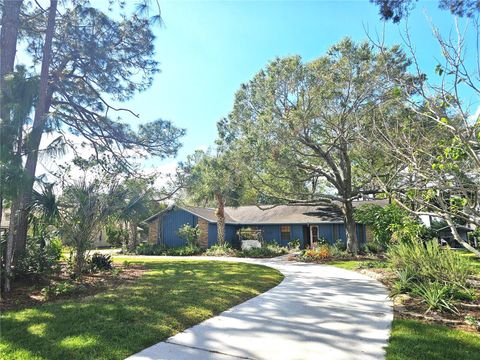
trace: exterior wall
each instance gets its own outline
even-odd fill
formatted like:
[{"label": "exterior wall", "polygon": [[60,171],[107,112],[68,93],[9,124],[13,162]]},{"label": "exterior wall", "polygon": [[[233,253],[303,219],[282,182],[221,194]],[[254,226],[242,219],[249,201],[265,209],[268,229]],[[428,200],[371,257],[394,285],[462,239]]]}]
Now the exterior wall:
[{"label": "exterior wall", "polygon": [[102,228],[99,232],[95,237],[93,243],[93,248],[111,247],[111,243],[110,245],[107,241],[107,237],[105,228]]},{"label": "exterior wall", "polygon": [[198,227],[200,228],[199,245],[199,246],[203,248],[207,248],[208,246],[208,238],[209,234],[208,223],[205,219],[198,218]]},{"label": "exterior wall", "polygon": [[[217,243],[217,223],[211,223],[192,214],[182,209],[175,209],[163,214],[158,218],[150,222],[148,241],[150,243],[164,244],[168,247],[178,247],[186,245],[185,241],[179,237],[177,233],[180,227],[186,224],[193,226],[199,225],[201,230],[200,241],[200,246],[205,247],[210,247]],[[275,241],[282,246],[286,246],[288,242],[295,239],[299,239],[301,243],[307,245],[308,238],[304,238],[304,224],[273,224],[271,225],[251,225],[262,230],[263,240],[267,242],[271,242]],[[345,224],[322,223],[309,225],[317,225],[319,230],[319,238],[325,239],[328,243],[333,244],[339,239],[345,243],[346,239]],[[238,237],[236,234],[239,229],[249,225],[236,225],[226,224],[225,229],[225,240],[234,247],[240,247]],[[360,243],[363,244],[366,240],[367,234],[365,225],[357,224],[357,235]],[[281,241],[281,225],[289,225],[291,230],[290,235],[290,239]]]},{"label": "exterior wall", "polygon": [[168,247],[177,247],[186,246],[186,241],[180,238],[177,233],[180,227],[181,227],[185,224],[189,224],[191,226],[196,226],[197,224],[198,217],[184,210],[180,209],[176,209],[167,212],[161,216],[161,222],[162,238],[157,240],[157,244],[161,242]]},{"label": "exterior wall", "polygon": [[148,242],[150,244],[156,244],[158,241],[159,229],[160,221],[159,216],[149,223]]}]

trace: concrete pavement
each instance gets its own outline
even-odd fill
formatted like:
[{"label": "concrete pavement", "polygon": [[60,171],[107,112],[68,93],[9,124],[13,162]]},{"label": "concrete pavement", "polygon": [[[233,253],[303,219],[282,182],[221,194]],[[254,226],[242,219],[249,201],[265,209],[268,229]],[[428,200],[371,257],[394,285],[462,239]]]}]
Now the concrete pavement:
[{"label": "concrete pavement", "polygon": [[262,264],[280,270],[285,276],[284,281],[276,287],[199,324],[129,357],[128,360],[194,360],[271,359],[279,360],[339,359],[383,359],[393,317],[392,305],[385,287],[377,281],[355,272],[324,265],[309,264],[287,261],[285,257],[270,259],[252,259],[195,257],[190,259],[238,261]]}]

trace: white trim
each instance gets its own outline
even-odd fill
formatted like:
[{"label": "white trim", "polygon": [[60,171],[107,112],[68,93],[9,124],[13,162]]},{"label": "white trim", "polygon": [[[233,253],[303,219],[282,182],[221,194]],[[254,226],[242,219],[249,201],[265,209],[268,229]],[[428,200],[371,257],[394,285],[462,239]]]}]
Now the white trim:
[{"label": "white trim", "polygon": [[317,241],[318,243],[319,235],[318,237],[319,233],[319,229],[318,225],[309,225],[310,237],[310,246],[313,247],[313,234],[312,230],[314,226],[317,230]]}]

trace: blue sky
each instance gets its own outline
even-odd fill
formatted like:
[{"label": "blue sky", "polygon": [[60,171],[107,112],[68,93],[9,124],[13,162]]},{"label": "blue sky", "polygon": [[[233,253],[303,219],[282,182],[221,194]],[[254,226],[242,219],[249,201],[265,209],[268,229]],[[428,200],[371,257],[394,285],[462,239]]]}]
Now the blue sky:
[{"label": "blue sky", "polygon": [[[153,86],[126,104],[140,114],[141,121],[148,121],[159,118],[171,120],[178,126],[187,129],[187,134],[183,140],[184,144],[176,160],[181,160],[198,148],[212,146],[216,138],[216,122],[231,110],[236,90],[276,56],[299,54],[307,61],[323,55],[330,46],[347,36],[359,41],[366,39],[365,28],[373,35],[382,32],[385,25],[386,43],[401,43],[400,31],[405,28],[405,22],[398,25],[380,22],[377,7],[366,1],[294,1],[161,1],[162,14],[165,24],[163,28],[155,30],[157,37],[156,41],[157,59],[161,64],[161,73],[156,76]],[[433,76],[433,71],[440,54],[432,34],[429,19],[444,31],[453,29],[453,17],[447,12],[437,9],[437,1],[418,3],[409,20],[409,25],[422,68]],[[173,164],[171,159],[162,162],[155,160],[148,161],[148,166],[161,166],[167,168]]]}]

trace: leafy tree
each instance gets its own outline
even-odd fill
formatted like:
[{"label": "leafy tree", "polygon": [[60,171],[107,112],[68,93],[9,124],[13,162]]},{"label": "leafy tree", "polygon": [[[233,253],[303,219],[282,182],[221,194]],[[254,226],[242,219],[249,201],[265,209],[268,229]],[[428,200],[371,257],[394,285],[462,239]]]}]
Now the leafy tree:
[{"label": "leafy tree", "polygon": [[69,245],[74,249],[75,257],[74,271],[77,276],[81,276],[86,267],[86,256],[93,243],[94,238],[109,217],[116,209],[115,199],[121,195],[118,191],[118,185],[110,180],[104,179],[98,179],[88,182],[83,178],[76,182],[65,187],[62,198],[61,219],[61,223],[60,232],[65,244]]},{"label": "leafy tree", "polygon": [[181,175],[179,180],[185,188],[189,199],[196,204],[203,205],[214,203],[216,207],[218,242],[222,246],[225,241],[225,214],[224,209],[225,205],[236,206],[241,202],[245,182],[240,173],[236,171],[236,167],[232,162],[228,153],[220,154],[214,156],[202,151],[196,151],[194,155],[190,156],[185,163],[180,164],[181,170]]},{"label": "leafy tree", "polygon": [[159,202],[159,193],[152,185],[154,179],[144,178],[128,178],[120,186],[124,194],[120,200],[118,205],[119,209],[113,216],[113,222],[123,222],[128,226],[127,236],[125,237],[126,243],[124,247],[127,245],[130,250],[133,250],[137,245],[138,228],[143,220],[163,209]]},{"label": "leafy tree", "polygon": [[371,204],[366,204],[355,209],[355,216],[356,220],[369,226],[372,230],[375,242],[386,248],[392,243],[416,241],[426,234],[426,228],[416,219],[412,218],[411,214],[394,203],[383,207]]},{"label": "leafy tree", "polygon": [[178,236],[183,239],[187,242],[188,246],[193,248],[198,247],[198,242],[201,230],[198,226],[193,227],[188,224],[184,224],[178,231]]},{"label": "leafy tree", "polygon": [[[38,94],[31,131],[20,140],[25,158],[22,187],[12,204],[12,242],[18,255],[24,250],[28,220],[28,206],[31,198],[42,135],[49,130],[55,130],[63,137],[63,141],[77,151],[75,144],[68,142],[64,135],[66,130],[85,139],[84,145],[90,145],[94,152],[92,158],[107,169],[119,169],[132,173],[136,170],[132,160],[139,157],[150,156],[165,157],[175,155],[184,131],[176,128],[168,121],[158,120],[142,125],[135,131],[119,118],[112,120],[113,113],[137,116],[133,111],[117,106],[119,102],[128,100],[136,93],[149,87],[159,64],[154,60],[153,35],[151,30],[152,20],[147,14],[148,7],[145,2],[132,13],[122,10],[114,16],[94,8],[88,1],[80,0],[62,2],[59,8],[56,0],[51,0],[49,9],[44,10],[39,3],[27,3],[20,14],[20,33],[33,64],[42,64],[38,90]],[[2,23],[13,22],[14,11],[2,11]],[[8,36],[6,27],[2,27],[2,36]],[[14,250],[10,250],[8,259],[12,259]],[[125,3],[118,1],[122,9]]]},{"label": "leafy tree", "polygon": [[367,130],[371,113],[379,106],[390,99],[393,86],[392,76],[405,77],[409,62],[398,47],[387,49],[383,52],[375,52],[368,43],[354,44],[350,39],[345,39],[330,49],[326,55],[306,64],[297,56],[278,59],[271,62],[248,83],[243,85],[236,95],[234,107],[230,115],[219,124],[220,137],[224,146],[237,156],[237,162],[246,166],[250,180],[259,191],[288,203],[320,204],[329,203],[338,204],[344,216],[347,233],[348,251],[355,253],[358,249],[352,202],[367,194],[378,192],[371,175],[360,169],[362,155],[360,141],[363,132]]},{"label": "leafy tree", "polygon": [[[373,3],[379,6],[379,12],[383,20],[391,20],[395,23],[397,23],[402,19],[407,16],[418,0],[369,0]],[[440,9],[449,10],[453,15],[469,17],[473,17],[480,9],[480,3],[476,0],[438,0],[438,5]]]},{"label": "leafy tree", "polygon": [[[400,78],[393,79],[397,83],[396,92],[407,110],[402,116],[386,117],[384,113],[390,113],[391,109],[379,108],[370,135],[365,141],[375,142],[382,157],[394,159],[403,163],[403,170],[395,175],[397,186],[388,188],[378,179],[380,186],[397,200],[397,204],[416,215],[423,215],[443,219],[448,225],[456,241],[472,252],[480,256],[480,251],[461,238],[457,230],[457,223],[469,224],[473,227],[480,226],[480,209],[479,205],[480,193],[480,119],[469,106],[468,96],[478,99],[480,90],[477,61],[470,62],[466,60],[466,39],[462,34],[445,40],[435,28],[434,33],[441,48],[443,57],[435,68],[438,78],[428,79],[422,74],[408,32],[405,36],[406,46],[410,52],[421,81],[412,83]],[[479,28],[470,29],[474,36],[478,34]],[[479,59],[478,49],[473,58]]]}]

